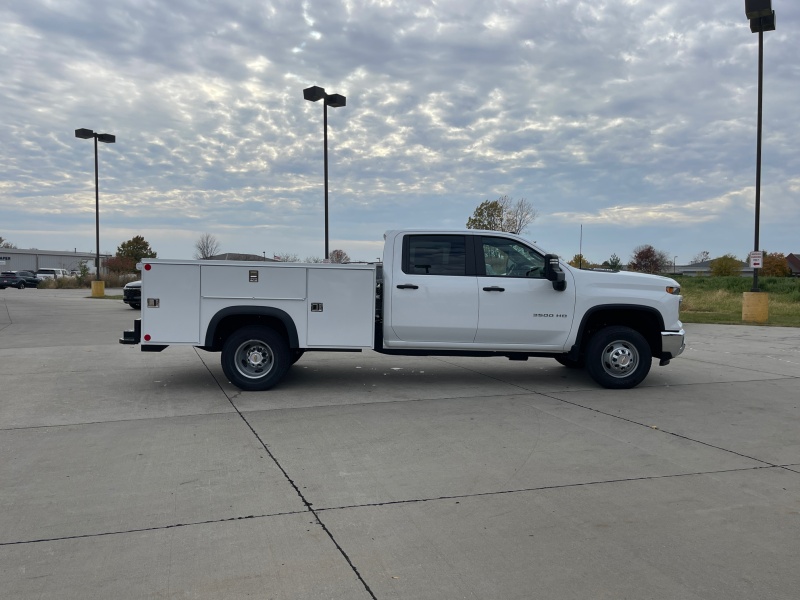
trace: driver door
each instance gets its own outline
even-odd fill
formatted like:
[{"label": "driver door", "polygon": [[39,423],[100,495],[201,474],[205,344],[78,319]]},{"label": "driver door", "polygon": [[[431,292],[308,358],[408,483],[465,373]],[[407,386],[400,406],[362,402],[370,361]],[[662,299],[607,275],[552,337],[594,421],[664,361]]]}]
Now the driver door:
[{"label": "driver door", "polygon": [[544,255],[512,238],[481,236],[477,249],[479,310],[478,327],[475,342],[499,346],[510,345],[523,345],[529,350],[548,351],[561,350],[566,342],[573,321],[575,304],[575,285],[568,285],[566,291],[555,291],[551,282],[544,278]]}]

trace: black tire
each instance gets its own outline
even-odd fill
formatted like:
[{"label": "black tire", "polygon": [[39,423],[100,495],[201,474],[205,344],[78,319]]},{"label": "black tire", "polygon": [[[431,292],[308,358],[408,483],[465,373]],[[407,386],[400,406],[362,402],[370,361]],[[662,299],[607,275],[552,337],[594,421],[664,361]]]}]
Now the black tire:
[{"label": "black tire", "polygon": [[649,345],[643,336],[631,328],[620,326],[611,326],[603,329],[594,334],[587,345],[586,358],[586,367],[591,377],[602,387],[610,389],[629,389],[635,387],[645,379],[651,367],[652,355]]},{"label": "black tire", "polygon": [[291,357],[286,340],[274,330],[263,326],[247,326],[236,331],[224,343],[221,356],[221,366],[228,379],[237,387],[245,391],[262,391],[270,389],[282,379],[291,364]]},{"label": "black tire", "polygon": [[17,288],[21,290],[24,289],[25,289],[25,283],[21,281],[17,284]]},{"label": "black tire", "polygon": [[577,360],[571,359],[566,355],[556,356],[555,359],[558,363],[568,368],[573,369],[581,369],[585,367],[585,362],[583,358]]}]

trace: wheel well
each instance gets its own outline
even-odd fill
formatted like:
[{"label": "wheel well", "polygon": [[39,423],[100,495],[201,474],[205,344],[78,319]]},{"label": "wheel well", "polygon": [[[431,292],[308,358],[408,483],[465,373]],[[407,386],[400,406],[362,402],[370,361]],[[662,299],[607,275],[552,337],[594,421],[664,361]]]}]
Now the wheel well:
[{"label": "wheel well", "polygon": [[286,341],[288,346],[292,347],[291,337],[283,321],[275,316],[254,314],[237,314],[224,317],[217,323],[212,336],[210,346],[207,342],[206,349],[214,351],[220,351],[228,337],[233,333],[242,327],[255,325],[268,327],[281,335]]},{"label": "wheel well", "polygon": [[611,307],[598,309],[585,316],[576,344],[577,356],[581,356],[584,352],[589,340],[598,331],[609,326],[624,326],[633,329],[641,334],[649,344],[653,357],[660,357],[661,351],[661,338],[660,334],[663,329],[663,320],[659,313],[653,309],[638,307],[625,306],[625,307]]}]

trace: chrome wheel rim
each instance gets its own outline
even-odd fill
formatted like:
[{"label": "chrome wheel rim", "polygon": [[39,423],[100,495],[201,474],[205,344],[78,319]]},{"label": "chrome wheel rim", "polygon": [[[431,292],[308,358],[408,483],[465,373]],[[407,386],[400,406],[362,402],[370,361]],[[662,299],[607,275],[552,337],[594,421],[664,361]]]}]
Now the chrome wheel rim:
[{"label": "chrome wheel rim", "polygon": [[640,360],[639,353],[632,343],[621,340],[617,340],[608,344],[604,349],[601,355],[601,361],[604,371],[609,375],[615,378],[623,378],[628,376],[636,370]]},{"label": "chrome wheel rim", "polygon": [[235,366],[240,375],[249,379],[258,379],[263,377],[271,371],[274,365],[274,356],[270,348],[260,340],[248,340],[239,345],[235,353]]}]

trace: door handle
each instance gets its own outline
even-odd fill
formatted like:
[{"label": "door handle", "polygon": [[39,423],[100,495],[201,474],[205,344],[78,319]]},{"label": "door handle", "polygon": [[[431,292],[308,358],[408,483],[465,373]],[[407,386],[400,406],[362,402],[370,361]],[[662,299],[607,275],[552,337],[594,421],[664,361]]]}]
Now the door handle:
[{"label": "door handle", "polygon": [[396,286],[399,289],[418,289],[419,286],[412,284],[401,284]]},{"label": "door handle", "polygon": [[505,288],[500,287],[496,286],[492,286],[490,287],[485,287],[484,286],[483,291],[492,292],[494,291],[501,292],[505,291]]}]

